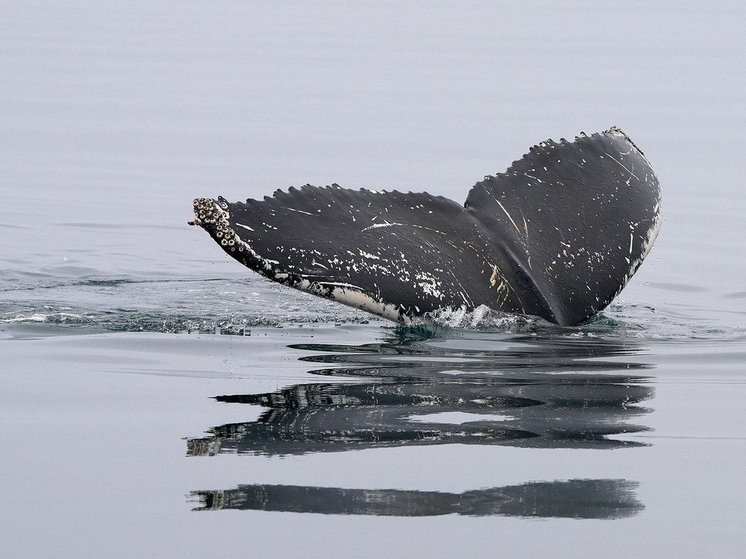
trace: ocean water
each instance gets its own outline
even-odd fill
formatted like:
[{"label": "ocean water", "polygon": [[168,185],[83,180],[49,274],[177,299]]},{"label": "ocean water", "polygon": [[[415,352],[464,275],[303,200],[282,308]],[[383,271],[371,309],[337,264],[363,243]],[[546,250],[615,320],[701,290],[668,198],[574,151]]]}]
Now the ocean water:
[{"label": "ocean water", "polygon": [[[0,385],[0,487],[5,503],[0,535],[4,557],[260,556],[358,557],[553,556],[741,557],[746,551],[746,248],[746,157],[746,81],[742,2],[630,2],[614,6],[589,2],[317,2],[93,2],[71,1],[2,3],[0,45]],[[664,225],[653,251],[621,296],[597,318],[579,327],[561,328],[495,313],[445,314],[430,323],[404,328],[363,313],[272,284],[231,261],[202,231],[186,226],[194,196],[261,197],[279,188],[310,183],[432,192],[460,201],[481,176],[503,170],[540,140],[600,130],[620,125],[646,153],[662,184]]]}]

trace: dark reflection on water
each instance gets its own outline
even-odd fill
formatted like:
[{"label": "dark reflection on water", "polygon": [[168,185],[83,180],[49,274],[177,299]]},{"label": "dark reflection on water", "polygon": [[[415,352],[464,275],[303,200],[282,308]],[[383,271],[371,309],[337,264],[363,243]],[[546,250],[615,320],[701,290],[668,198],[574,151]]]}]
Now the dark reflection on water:
[{"label": "dark reflection on water", "polygon": [[227,491],[198,491],[193,494],[201,506],[193,510],[208,510],[229,509],[316,513],[327,514],[398,516],[434,516],[452,514],[471,516],[503,515],[508,516],[607,519],[630,517],[644,508],[634,495],[635,483],[624,480],[603,479],[599,480],[575,480],[531,483],[456,493],[421,491],[352,489],[277,485],[242,485]]},{"label": "dark reflection on water", "polygon": [[[429,328],[395,329],[382,343],[362,345],[301,344],[290,347],[315,353],[300,358],[308,362],[336,365],[308,371],[313,374],[348,378],[348,382],[307,382],[269,393],[224,395],[215,398],[222,402],[256,405],[268,408],[257,420],[213,426],[207,437],[188,440],[188,456],[230,453],[273,456],[451,443],[514,446],[527,448],[614,449],[644,445],[614,436],[648,429],[632,421],[650,410],[639,404],[654,395],[643,372],[650,366],[623,359],[640,351],[632,342],[560,334],[511,336],[484,332],[445,331]],[[642,508],[633,495],[634,481],[598,479],[538,482],[454,494],[437,492],[256,485],[243,485],[231,490],[194,492],[202,504],[200,510],[229,508],[345,514],[407,515],[437,515],[441,514],[547,516],[587,518],[616,518],[632,514]]]}]

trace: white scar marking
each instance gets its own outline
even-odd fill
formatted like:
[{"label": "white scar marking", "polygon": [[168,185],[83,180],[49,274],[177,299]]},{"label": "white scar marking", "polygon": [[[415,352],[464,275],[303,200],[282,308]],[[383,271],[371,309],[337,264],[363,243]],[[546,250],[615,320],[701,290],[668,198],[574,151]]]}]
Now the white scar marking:
[{"label": "white scar marking", "polygon": [[312,259],[312,265],[320,267],[325,269],[328,270],[329,268],[323,264],[320,263],[314,259],[313,261]]},{"label": "white scar marking", "polygon": [[532,269],[531,260],[531,256],[528,249],[528,238],[529,236],[527,222],[525,216],[522,212],[522,215],[524,226],[525,233],[524,244],[527,256],[527,262],[530,269]]},{"label": "white scar marking", "polygon": [[362,231],[366,231],[370,229],[374,229],[378,228],[394,226],[401,226],[404,224],[395,222],[393,223],[385,221],[382,223],[373,224],[369,226],[362,229]]},{"label": "white scar marking", "polygon": [[380,260],[380,257],[364,251],[362,249],[358,249],[360,256],[364,257],[369,259]]},{"label": "white scar marking", "polygon": [[289,211],[291,211],[307,215],[312,216],[317,216],[317,214],[315,214],[305,211],[288,207],[284,209],[286,209]]},{"label": "white scar marking", "polygon": [[519,234],[521,233],[521,232],[517,225],[511,216],[506,209],[502,204],[497,198],[494,198],[500,207],[507,216],[514,227]]},{"label": "white scar marking", "polygon": [[245,229],[253,232],[254,230],[254,229],[246,225],[240,223],[236,223],[236,225]]},{"label": "white scar marking", "polygon": [[[537,177],[529,174],[528,173],[524,173],[524,176],[535,180],[543,184],[543,181]],[[546,171],[546,168],[545,169]]]},{"label": "white scar marking", "polygon": [[604,153],[607,155],[630,174],[633,177],[638,180],[641,180],[634,173],[634,172],[627,167],[620,161],[607,152]]},{"label": "white scar marking", "polygon": [[630,256],[632,254],[633,246],[633,240],[634,236],[633,233],[630,233],[630,239],[629,252]]},{"label": "white scar marking", "polygon": [[490,286],[494,288],[497,284],[498,278],[498,269],[496,265],[492,265],[492,274],[490,280]]},{"label": "white scar marking", "polygon": [[443,299],[443,292],[441,291],[442,285],[435,276],[427,272],[418,272],[414,277],[419,281],[418,285],[424,292],[436,298]]}]

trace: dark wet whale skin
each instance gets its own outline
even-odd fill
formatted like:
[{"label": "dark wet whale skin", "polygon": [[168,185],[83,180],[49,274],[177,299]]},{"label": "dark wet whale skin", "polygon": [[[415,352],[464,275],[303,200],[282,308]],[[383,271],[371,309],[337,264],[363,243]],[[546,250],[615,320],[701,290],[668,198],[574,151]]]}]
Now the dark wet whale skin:
[{"label": "dark wet whale skin", "polygon": [[658,180],[644,155],[621,130],[614,128],[602,133],[578,137],[573,141],[541,142],[503,173],[486,177],[471,189],[464,205],[426,193],[383,192],[345,189],[339,186],[291,188],[260,200],[230,203],[223,199],[198,198],[194,202],[196,221],[235,259],[272,280],[403,322],[440,308],[475,308],[482,304],[500,311],[538,316],[563,326],[581,323],[608,305],[636,271],[652,245],[660,223],[660,192]]}]

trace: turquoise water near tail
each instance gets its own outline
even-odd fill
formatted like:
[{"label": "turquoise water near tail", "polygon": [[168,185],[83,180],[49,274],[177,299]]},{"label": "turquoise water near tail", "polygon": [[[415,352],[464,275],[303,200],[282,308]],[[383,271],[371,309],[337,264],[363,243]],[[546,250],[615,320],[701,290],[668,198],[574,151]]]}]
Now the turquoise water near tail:
[{"label": "turquoise water near tail", "polygon": [[[494,555],[740,557],[744,554],[746,426],[746,228],[745,159],[739,155],[746,138],[744,9],[738,2],[601,5],[585,2],[351,3],[133,2],[121,5],[73,0],[58,3],[26,2],[1,7],[0,66],[0,422],[4,557],[260,556],[361,557]],[[568,329],[490,312],[442,314],[425,324],[404,328],[355,310],[269,283],[228,258],[203,231],[188,227],[193,197],[222,195],[234,201],[308,183],[432,192],[462,202],[475,181],[506,168],[539,140],[601,130],[621,126],[646,154],[661,181],[663,225],[656,246],[615,303],[587,324]]]}]

